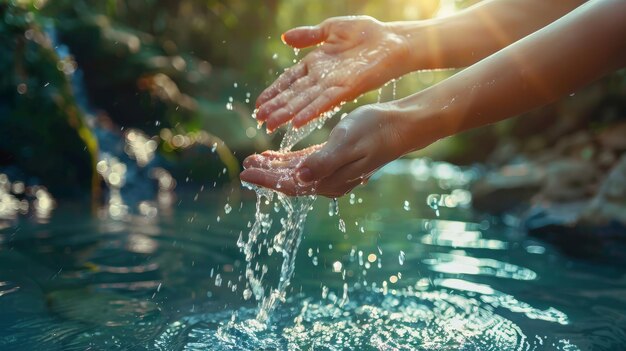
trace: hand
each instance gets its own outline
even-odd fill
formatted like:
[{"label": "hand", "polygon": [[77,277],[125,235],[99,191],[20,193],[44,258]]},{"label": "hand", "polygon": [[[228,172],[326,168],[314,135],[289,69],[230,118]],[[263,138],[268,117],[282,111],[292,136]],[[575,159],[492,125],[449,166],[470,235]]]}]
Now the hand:
[{"label": "hand", "polygon": [[330,134],[328,142],[295,152],[282,153],[270,151],[250,156],[244,161],[244,171],[239,175],[243,181],[274,189],[291,196],[318,194],[330,197],[338,197],[344,195],[358,185],[366,182],[378,168],[412,150],[414,142],[407,140],[409,129],[407,123],[411,123],[406,116],[385,104],[362,106],[340,121]]},{"label": "hand", "polygon": [[261,122],[266,122],[266,127],[270,132],[291,119],[293,127],[298,128],[343,102],[354,99],[364,93],[379,87],[390,80],[409,72],[409,57],[410,49],[406,38],[395,31],[393,26],[385,24],[367,16],[333,17],[316,26],[295,28],[284,33],[283,40],[289,45],[295,48],[303,48],[318,44],[322,44],[305,56],[299,63],[288,69],[269,87],[258,96],[256,118]]}]

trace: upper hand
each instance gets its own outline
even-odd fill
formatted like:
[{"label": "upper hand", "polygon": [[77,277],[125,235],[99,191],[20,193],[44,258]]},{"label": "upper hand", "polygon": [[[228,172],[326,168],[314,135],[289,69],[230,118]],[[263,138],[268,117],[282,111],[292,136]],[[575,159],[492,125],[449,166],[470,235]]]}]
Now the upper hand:
[{"label": "upper hand", "polygon": [[296,129],[343,102],[354,99],[364,93],[408,72],[409,50],[405,37],[395,32],[392,27],[367,16],[353,16],[327,19],[318,26],[295,28],[284,33],[283,40],[289,45],[295,48],[303,48],[318,44],[322,44],[309,53],[298,63],[284,72],[274,83],[261,93],[256,102],[257,111],[256,118],[261,122],[265,122],[268,132],[291,120]]},{"label": "upper hand", "polygon": [[326,143],[295,152],[281,153],[270,151],[250,156],[244,161],[245,170],[239,175],[243,181],[274,189],[291,196],[318,194],[330,197],[342,196],[361,183],[365,183],[378,168],[411,150],[410,143],[406,138],[407,122],[406,118],[381,104],[361,107],[342,119],[332,131]]}]

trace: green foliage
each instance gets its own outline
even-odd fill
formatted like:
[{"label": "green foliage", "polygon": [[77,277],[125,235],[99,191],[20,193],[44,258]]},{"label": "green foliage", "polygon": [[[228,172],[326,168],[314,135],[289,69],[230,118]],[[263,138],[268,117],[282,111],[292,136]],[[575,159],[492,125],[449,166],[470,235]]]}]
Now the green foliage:
[{"label": "green foliage", "polygon": [[[68,44],[85,75],[87,89],[94,105],[106,111],[118,125],[139,128],[156,135],[160,128],[177,126],[187,131],[203,129],[215,134],[238,150],[251,152],[255,144],[245,137],[245,130],[255,125],[250,117],[252,110],[249,104],[240,103],[234,113],[226,108],[227,101],[236,99],[241,102],[246,99],[246,91],[252,97],[251,89],[242,78],[248,74],[237,61],[249,58],[250,45],[254,40],[245,38],[257,32],[237,27],[228,27],[230,22],[216,15],[230,9],[237,12],[236,3],[229,2],[227,9],[222,2],[209,3],[197,1],[143,2],[60,1],[48,4],[44,12],[55,17],[62,42]],[[244,39],[224,45],[221,41],[234,35]],[[261,137],[255,146],[267,146]],[[234,88],[234,82],[242,82],[238,90]],[[228,68],[217,66],[221,62],[228,64]],[[239,55],[221,49],[237,50]],[[159,121],[160,127],[156,128],[154,121]],[[249,16],[249,10],[242,17]],[[222,30],[223,36],[216,35]],[[221,38],[219,45],[216,38]]]},{"label": "green foliage", "polygon": [[35,14],[20,7],[0,4],[0,12],[4,17],[0,24],[0,42],[5,43],[0,50],[0,130],[4,131],[0,143],[0,165],[15,165],[31,176],[38,177],[42,184],[46,185],[58,196],[84,194],[94,185],[95,174],[94,169],[97,146],[94,138],[86,127],[80,111],[76,106],[67,76],[62,70],[73,63],[61,61],[50,45],[49,39],[42,31]]}]

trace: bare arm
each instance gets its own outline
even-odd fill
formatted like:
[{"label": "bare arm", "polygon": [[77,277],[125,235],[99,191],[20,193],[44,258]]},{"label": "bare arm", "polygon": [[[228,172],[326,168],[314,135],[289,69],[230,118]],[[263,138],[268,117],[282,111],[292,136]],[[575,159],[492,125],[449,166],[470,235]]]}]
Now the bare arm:
[{"label": "bare arm", "polygon": [[256,116],[260,122],[266,122],[269,132],[293,119],[293,127],[299,127],[343,102],[351,100],[368,91],[378,88],[390,80],[416,70],[427,69],[465,67],[481,59],[557,19],[581,4],[583,0],[488,0],[450,17],[423,21],[382,23],[366,16],[331,18],[316,26],[300,27],[288,31],[282,36],[285,42],[296,49],[322,44],[309,53],[298,63],[287,70],[258,97],[256,105],[258,109]]},{"label": "bare arm", "polygon": [[411,48],[411,71],[425,69],[450,68],[458,68],[468,66],[505,47],[531,33],[551,23],[571,11],[585,2],[585,0],[486,0],[465,10],[450,16],[422,21],[404,22],[395,22],[389,23],[396,31],[406,37]]},{"label": "bare arm", "polygon": [[437,85],[406,98],[388,103],[365,106],[354,111],[335,126],[326,145],[286,155],[272,153],[250,156],[244,164],[247,168],[240,177],[249,182],[276,189],[291,195],[309,194],[314,193],[329,196],[340,196],[365,181],[379,167],[411,151],[424,147],[441,138],[466,130],[502,120],[550,102],[583,86],[612,71],[626,66],[626,0],[593,0],[548,26],[501,50]]},{"label": "bare arm", "polygon": [[[564,95],[568,94],[610,72],[626,65],[626,0],[595,0],[584,5],[548,26],[528,36],[446,80],[426,90],[393,103],[398,110],[407,113],[432,118],[440,137],[446,136],[507,118],[551,102]],[[422,124],[419,120],[415,125]]]}]

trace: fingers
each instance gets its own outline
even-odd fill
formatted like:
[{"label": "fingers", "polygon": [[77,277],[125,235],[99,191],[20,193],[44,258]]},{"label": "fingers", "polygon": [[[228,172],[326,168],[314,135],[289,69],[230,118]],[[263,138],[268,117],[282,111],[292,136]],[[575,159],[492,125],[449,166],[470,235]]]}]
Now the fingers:
[{"label": "fingers", "polygon": [[350,148],[341,147],[341,142],[337,140],[339,138],[330,138],[328,142],[318,151],[313,153],[304,160],[298,167],[295,175],[297,180],[303,184],[308,184],[325,178],[336,172],[340,168],[356,161],[364,157]]},{"label": "fingers", "polygon": [[[272,99],[277,95],[285,90],[293,83],[307,74],[307,69],[304,63],[301,62],[283,72],[276,81],[261,93],[257,99],[256,103],[256,107],[258,108],[268,101]],[[261,120],[257,113],[257,119]]]},{"label": "fingers", "polygon": [[[340,141],[347,139],[340,128],[338,132],[334,132],[329,141],[330,145],[316,145],[300,151],[285,153],[270,151],[250,156],[244,161],[245,170],[239,175],[243,181],[279,191],[291,196],[298,196],[312,194],[317,194],[327,196],[342,196],[356,186],[364,182],[369,176],[367,172],[368,162],[364,156],[360,156],[352,149],[342,152],[345,149]],[[300,164],[310,170],[315,180],[302,181],[302,177]]]},{"label": "fingers", "polygon": [[256,118],[260,121],[266,121],[276,112],[287,105],[293,98],[301,95],[313,86],[317,85],[317,83],[311,76],[303,76],[292,82],[288,85],[280,88],[282,90],[271,98],[262,103],[258,108]]},{"label": "fingers", "polygon": [[315,194],[331,197],[339,197],[344,195],[350,191],[355,187],[366,182],[368,178],[364,175],[365,171],[364,170],[368,163],[364,157],[348,164],[342,166],[328,177],[311,184],[315,184],[314,189]]},{"label": "fingers", "polygon": [[304,184],[296,180],[292,169],[283,169],[279,170],[275,169],[249,168],[240,173],[241,180],[250,183],[279,191],[289,196],[298,196],[316,194],[331,197],[338,197],[344,195],[355,187],[367,181],[367,178],[363,178],[355,176],[366,163],[362,159],[341,168],[331,176],[320,181]]},{"label": "fingers", "polygon": [[[293,118],[293,117],[310,104],[322,94],[323,88],[319,85],[315,85],[308,87],[301,86],[301,88],[296,86],[284,94],[284,99],[282,94],[277,97],[268,104],[273,103],[275,99],[279,101],[275,102],[284,104],[279,108],[271,113],[266,119],[266,126],[269,131],[271,131],[279,127]],[[291,96],[296,92],[297,96]],[[304,89],[303,91],[298,89]],[[300,80],[305,80],[304,78]]]},{"label": "fingers", "polygon": [[300,164],[307,156],[321,149],[324,144],[317,144],[301,150],[288,152],[266,151],[260,154],[254,154],[247,157],[243,163],[244,168],[262,168],[272,170],[289,167],[294,168]]},{"label": "fingers", "polygon": [[257,154],[254,154],[249,156],[244,159],[243,164],[244,169],[250,168],[253,167],[259,167],[261,164],[261,159],[260,161],[261,156]]},{"label": "fingers", "polygon": [[300,27],[289,30],[282,35],[281,38],[286,44],[299,49],[319,44],[326,40],[328,34],[323,25],[317,26],[310,26]]},{"label": "fingers", "polygon": [[328,111],[335,107],[345,100],[348,90],[348,88],[336,86],[327,89],[310,103],[294,115],[292,122],[294,127],[298,128],[303,126],[312,120],[318,117],[323,113]]},{"label": "fingers", "polygon": [[239,174],[242,181],[279,191],[289,196],[294,196],[314,194],[313,185],[306,186],[298,183],[293,179],[293,173],[285,172],[278,172],[275,170],[271,170],[256,168],[252,168],[244,170]]}]

